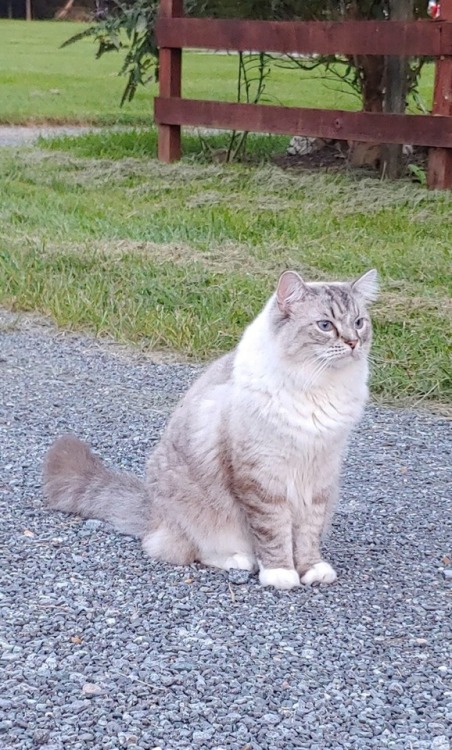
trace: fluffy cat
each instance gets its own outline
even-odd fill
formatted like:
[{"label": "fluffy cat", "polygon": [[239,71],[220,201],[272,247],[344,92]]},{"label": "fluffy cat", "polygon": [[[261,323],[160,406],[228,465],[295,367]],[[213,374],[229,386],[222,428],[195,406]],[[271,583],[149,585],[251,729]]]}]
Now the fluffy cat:
[{"label": "fluffy cat", "polygon": [[51,448],[45,460],[44,486],[48,504],[55,509],[110,521],[119,531],[141,537],[144,551],[155,559],[182,565],[197,561],[220,568],[259,569],[260,584],[288,590],[300,584],[331,583],[337,578],[333,567],[321,557],[320,542],[336,503],[341,465],[349,433],[360,418],[367,398],[368,358],[372,334],[367,307],[377,297],[377,273],[372,269],[353,282],[307,283],[294,271],[284,272],[273,295],[257,318],[249,325],[236,349],[213,363],[190,388],[174,412],[159,443],[148,460],[145,481],[107,469],[88,446],[73,436],[61,437]]}]

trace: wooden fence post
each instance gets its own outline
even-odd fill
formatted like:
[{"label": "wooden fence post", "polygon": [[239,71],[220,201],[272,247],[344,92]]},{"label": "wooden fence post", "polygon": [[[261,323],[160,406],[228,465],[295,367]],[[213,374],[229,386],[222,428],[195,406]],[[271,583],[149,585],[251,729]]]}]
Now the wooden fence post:
[{"label": "wooden fence post", "polygon": [[[433,107],[433,115],[439,115],[452,116],[452,55],[439,57],[436,61]],[[452,148],[432,148],[429,152],[427,183],[430,189],[441,189],[452,188]],[[452,21],[452,0],[441,0],[441,20]]]},{"label": "wooden fence post", "polygon": [[[159,96],[164,98],[181,96],[181,72],[182,50],[173,48],[160,48],[159,53]],[[171,125],[159,124],[158,129],[158,159],[167,163],[180,159],[181,155],[181,129],[179,125]],[[159,16],[168,19],[184,16],[183,0],[160,0]]]}]

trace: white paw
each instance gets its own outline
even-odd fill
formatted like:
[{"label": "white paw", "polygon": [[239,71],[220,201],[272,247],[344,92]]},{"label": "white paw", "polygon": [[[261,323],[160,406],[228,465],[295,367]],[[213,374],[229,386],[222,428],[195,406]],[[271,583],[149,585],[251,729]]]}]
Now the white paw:
[{"label": "white paw", "polygon": [[227,558],[224,564],[225,570],[234,569],[249,571],[253,572],[257,569],[257,565],[256,561],[254,557],[245,553],[236,553],[231,556]]},{"label": "white paw", "polygon": [[261,568],[259,576],[259,581],[262,586],[272,586],[278,589],[289,590],[300,585],[300,580],[297,571],[293,569],[280,568],[270,569]]},{"label": "white paw", "polygon": [[324,561],[316,563],[310,568],[306,572],[301,578],[301,582],[305,585],[309,586],[315,583],[323,583],[328,584],[333,582],[337,579],[337,575],[333,567],[328,563]]}]

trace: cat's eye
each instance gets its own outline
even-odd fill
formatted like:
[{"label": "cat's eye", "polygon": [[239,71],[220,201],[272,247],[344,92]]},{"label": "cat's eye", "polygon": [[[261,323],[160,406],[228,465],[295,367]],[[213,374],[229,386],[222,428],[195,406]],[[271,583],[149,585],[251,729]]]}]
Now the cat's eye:
[{"label": "cat's eye", "polygon": [[357,318],[355,322],[355,327],[356,329],[360,329],[363,327],[364,323],[364,318]]},{"label": "cat's eye", "polygon": [[329,331],[333,330],[334,326],[332,322],[327,320],[319,320],[321,321],[317,321],[317,325],[321,331]]}]

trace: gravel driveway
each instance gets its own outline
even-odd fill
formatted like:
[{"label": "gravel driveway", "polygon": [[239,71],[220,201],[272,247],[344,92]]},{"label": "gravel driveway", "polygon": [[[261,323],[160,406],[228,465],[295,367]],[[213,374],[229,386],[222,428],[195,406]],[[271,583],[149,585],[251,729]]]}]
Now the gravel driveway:
[{"label": "gravel driveway", "polygon": [[65,135],[80,135],[84,133],[99,130],[99,128],[78,126],[44,126],[0,126],[0,147],[5,147],[25,145],[34,143],[41,136],[47,138],[57,137]]},{"label": "gravel driveway", "polygon": [[25,323],[6,313],[0,315],[0,495],[3,545],[1,570],[2,660],[0,742],[3,749],[86,750],[111,749],[214,750],[333,750],[346,749],[449,750],[452,723],[450,567],[446,556],[451,553],[450,464],[451,425],[445,420],[372,407],[353,442],[344,475],[343,498],[325,551],[340,575],[334,586],[283,592],[260,589],[255,578],[191,567],[179,568],[155,563],[144,556],[137,541],[120,535],[101,522],[81,520],[43,509],[39,475],[43,454],[54,437],[70,429],[89,441],[110,463],[141,472],[146,452],[154,445],[171,408],[197,372],[197,367],[157,363],[116,346],[57,332],[50,326]]}]

